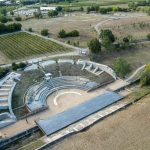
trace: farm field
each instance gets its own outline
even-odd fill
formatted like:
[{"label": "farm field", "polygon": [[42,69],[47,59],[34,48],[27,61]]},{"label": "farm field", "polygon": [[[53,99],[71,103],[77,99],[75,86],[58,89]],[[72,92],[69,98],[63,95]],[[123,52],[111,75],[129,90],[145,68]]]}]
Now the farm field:
[{"label": "farm field", "polygon": [[150,144],[149,142],[150,138],[149,131],[150,133],[150,127],[149,125],[150,121],[149,117],[150,109],[149,110],[150,105],[150,101],[149,97],[150,95],[147,96],[128,108],[98,123],[86,131],[72,136],[57,144],[53,147],[47,148],[47,150],[79,150],[92,150],[90,149],[96,150],[100,149],[105,150],[113,149],[114,150],[145,150],[149,150]]},{"label": "farm field", "polygon": [[69,51],[69,49],[62,46],[58,44],[48,40],[46,40],[40,37],[28,34],[29,33],[20,32],[22,33],[17,33],[8,35],[0,36],[0,53],[1,53],[10,60],[12,60],[12,61],[24,59],[29,57],[33,57],[39,55],[46,55],[52,53],[57,53],[62,52]]}]

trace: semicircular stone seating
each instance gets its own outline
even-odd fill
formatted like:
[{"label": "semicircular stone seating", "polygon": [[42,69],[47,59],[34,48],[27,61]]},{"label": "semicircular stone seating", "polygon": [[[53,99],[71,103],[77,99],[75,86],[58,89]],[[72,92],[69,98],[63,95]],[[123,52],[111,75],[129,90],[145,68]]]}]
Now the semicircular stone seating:
[{"label": "semicircular stone seating", "polygon": [[[15,122],[16,122],[16,118],[12,110],[11,103],[12,97],[12,93],[15,87],[17,82],[15,81],[19,80],[19,78],[21,75],[17,73],[13,72],[10,73],[0,80],[0,110],[6,110],[6,112],[2,113],[0,113],[0,128],[2,128],[11,124]],[[9,108],[9,112],[7,112],[8,110]]]},{"label": "semicircular stone seating", "polygon": [[45,80],[41,83],[37,85],[35,85],[29,88],[28,92],[26,94],[25,98],[27,106],[29,110],[29,111],[34,112],[32,111],[37,111],[45,107],[49,107],[47,105],[47,97],[54,92],[58,90],[70,88],[75,88],[80,89],[86,91],[90,90],[97,86],[98,86],[98,84],[87,79],[77,76],[61,76],[63,77],[59,77],[48,79],[50,80]]}]

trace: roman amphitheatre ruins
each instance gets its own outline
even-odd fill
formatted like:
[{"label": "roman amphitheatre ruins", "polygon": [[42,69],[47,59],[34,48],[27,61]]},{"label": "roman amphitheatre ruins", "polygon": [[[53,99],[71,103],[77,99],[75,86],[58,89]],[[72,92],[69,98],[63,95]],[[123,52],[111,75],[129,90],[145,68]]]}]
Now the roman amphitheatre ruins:
[{"label": "roman amphitheatre ruins", "polygon": [[[34,62],[29,62],[27,66],[22,73],[18,73],[12,72],[2,79],[0,83],[1,89],[0,88],[1,110],[7,109],[10,111],[1,114],[1,119],[0,123],[1,131],[1,137],[5,139],[1,143],[1,147],[18,139],[35,132],[40,131],[45,135],[43,139],[43,146],[48,145],[65,137],[83,130],[91,126],[96,122],[127,106],[132,102],[123,99],[132,92],[126,89],[127,86],[139,79],[139,71],[137,71],[127,79],[125,80],[120,79],[112,69],[106,65],[100,64],[86,60],[78,59],[80,60],[75,61],[71,59],[58,59],[58,61],[52,60]],[[21,100],[22,105],[17,108],[13,108],[17,99]],[[26,85],[23,84],[29,77],[31,81]],[[144,67],[139,70],[143,70]]]},{"label": "roman amphitheatre ruins", "polygon": [[[148,150],[150,146],[149,141],[150,126],[149,128],[150,85],[141,85],[142,78],[150,80],[149,76],[144,78],[145,72],[149,65],[150,51],[150,34],[148,35],[150,27],[150,17],[146,11],[150,8],[139,5],[136,10],[130,8],[124,0],[103,1],[99,0],[93,1],[89,0],[77,1],[46,4],[41,2],[36,4],[31,5],[15,4],[15,7],[11,6],[7,6],[10,10],[6,12],[6,17],[10,18],[7,23],[0,23],[0,145],[0,150],[76,150],[92,150],[96,150],[100,149],[105,150],[133,150]],[[102,31],[106,31],[114,36],[112,42],[101,36]],[[97,43],[90,47],[90,42],[94,39],[99,43],[98,52],[93,52],[92,47],[97,48]],[[62,6],[62,10],[58,12],[57,16],[50,17],[49,11],[55,11]],[[101,11],[108,8],[108,12],[104,15]],[[73,31],[78,32],[78,36],[72,36]],[[60,36],[61,31],[65,32],[65,37]],[[121,60],[121,67],[117,64],[117,60]],[[127,66],[127,73],[121,75],[120,72],[125,72]],[[43,30],[46,31],[46,35],[41,34]],[[43,10],[39,12],[41,6]],[[93,10],[97,8],[99,11]],[[17,21],[18,17],[21,20]],[[4,32],[1,29],[3,26]],[[36,15],[43,15],[37,17]]]}]

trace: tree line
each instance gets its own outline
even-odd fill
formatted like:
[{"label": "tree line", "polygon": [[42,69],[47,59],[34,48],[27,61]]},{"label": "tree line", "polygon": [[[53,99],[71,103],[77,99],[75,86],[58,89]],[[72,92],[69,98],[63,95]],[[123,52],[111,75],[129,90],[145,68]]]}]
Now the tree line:
[{"label": "tree line", "polygon": [[4,33],[8,33],[18,31],[20,31],[22,27],[23,26],[19,23],[14,23],[6,25],[1,23],[0,24],[0,34]]},{"label": "tree line", "polygon": [[91,12],[92,11],[98,12],[102,14],[106,14],[110,12],[117,12],[118,11],[123,12],[127,12],[131,10],[128,8],[122,8],[117,6],[107,7],[101,7],[97,5],[94,5],[96,6],[87,7],[87,13]]},{"label": "tree line", "polygon": [[79,35],[79,31],[75,30],[71,31],[72,32],[67,32],[63,29],[58,33],[58,37],[62,38],[71,37],[78,37]]}]

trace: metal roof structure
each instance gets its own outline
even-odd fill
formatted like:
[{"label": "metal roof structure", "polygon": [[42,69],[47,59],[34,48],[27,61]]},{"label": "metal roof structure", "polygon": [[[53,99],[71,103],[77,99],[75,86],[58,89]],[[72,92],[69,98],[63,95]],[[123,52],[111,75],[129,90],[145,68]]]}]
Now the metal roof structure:
[{"label": "metal roof structure", "polygon": [[120,95],[114,92],[107,92],[94,98],[88,101],[78,105],[65,111],[50,117],[46,119],[41,119],[35,122],[37,123],[37,124],[44,133],[48,136],[70,125],[94,113],[95,113],[100,110],[122,99],[123,97]]}]

